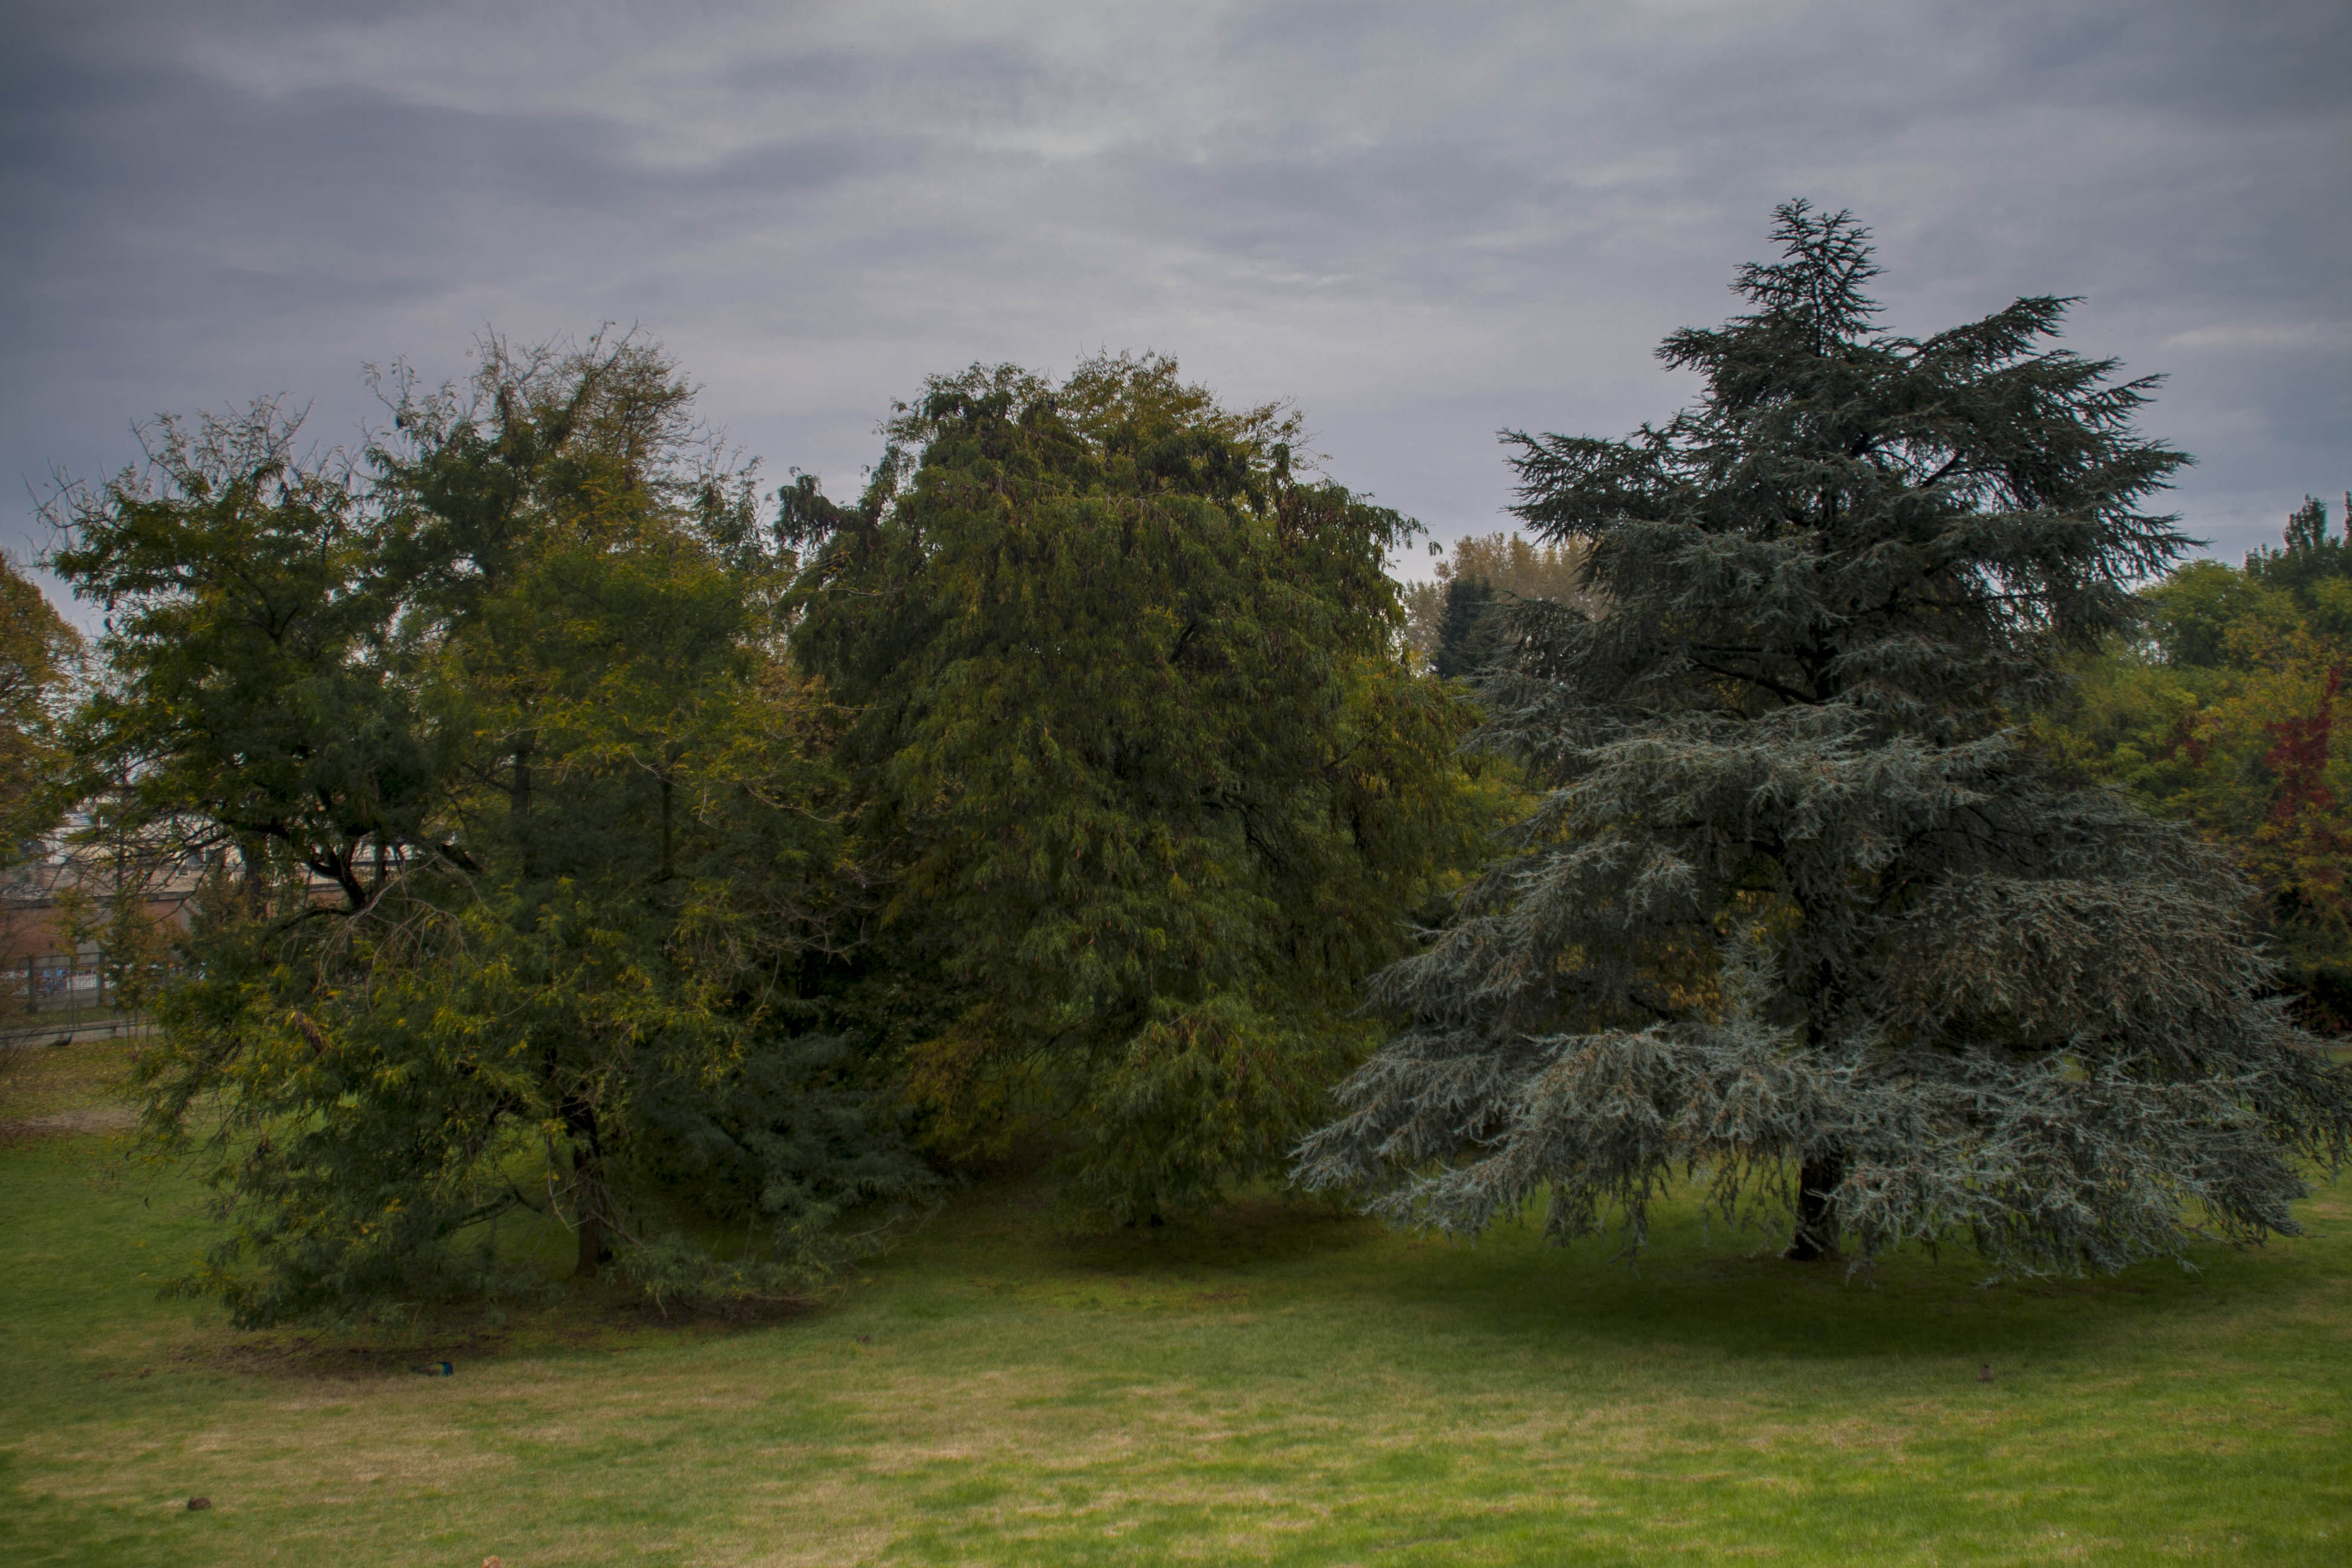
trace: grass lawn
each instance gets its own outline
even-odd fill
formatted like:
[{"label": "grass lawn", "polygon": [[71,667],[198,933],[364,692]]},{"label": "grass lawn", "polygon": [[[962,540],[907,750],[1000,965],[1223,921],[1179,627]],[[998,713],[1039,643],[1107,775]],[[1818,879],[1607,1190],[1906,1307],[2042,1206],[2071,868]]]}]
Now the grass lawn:
[{"label": "grass lawn", "polygon": [[[1087,1239],[1058,1235],[1037,1191],[1017,1183],[968,1193],[825,1308],[756,1323],[664,1322],[593,1290],[516,1322],[385,1349],[241,1335],[152,1291],[206,1234],[189,1187],[122,1167],[110,1094],[123,1047],[96,1044],[26,1054],[0,1076],[0,1560],[9,1563],[2352,1563],[2352,1192],[2327,1186],[2305,1209],[2310,1237],[2093,1281],[1981,1289],[1968,1258],[1898,1259],[1872,1286],[1777,1261],[1761,1240],[1669,1223],[1637,1276],[1592,1247],[1561,1254],[1514,1232],[1471,1248],[1406,1237],[1304,1205],[1249,1205],[1200,1228]],[[448,1380],[408,1373],[429,1352],[457,1363]]]}]

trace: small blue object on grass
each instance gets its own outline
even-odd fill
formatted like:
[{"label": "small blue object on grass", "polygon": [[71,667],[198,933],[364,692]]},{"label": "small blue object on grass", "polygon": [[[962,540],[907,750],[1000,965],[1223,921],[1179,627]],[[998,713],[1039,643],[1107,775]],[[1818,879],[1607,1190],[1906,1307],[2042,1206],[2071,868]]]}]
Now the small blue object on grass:
[{"label": "small blue object on grass", "polygon": [[454,1374],[454,1368],[450,1362],[445,1360],[436,1363],[430,1363],[411,1367],[412,1372],[419,1375],[446,1377]]}]

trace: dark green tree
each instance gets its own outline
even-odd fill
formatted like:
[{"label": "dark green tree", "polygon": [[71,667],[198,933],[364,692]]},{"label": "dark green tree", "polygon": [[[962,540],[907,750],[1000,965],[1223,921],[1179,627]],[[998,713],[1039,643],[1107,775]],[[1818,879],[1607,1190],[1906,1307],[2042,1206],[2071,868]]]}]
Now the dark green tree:
[{"label": "dark green tree", "polygon": [[787,494],[814,553],[798,587],[794,653],[851,714],[839,756],[856,788],[865,852],[891,872],[889,973],[910,1083],[944,1144],[972,1148],[1030,1128],[1061,1143],[1068,1196],[1093,1215],[1131,1223],[1209,1200],[1234,1182],[1280,1169],[1329,1084],[1361,1055],[1365,1026],[1352,1016],[1361,978],[1398,952],[1408,912],[1468,849],[1476,791],[1454,757],[1466,721],[1458,700],[1408,669],[1396,647],[1397,601],[1382,553],[1407,534],[1406,520],[1290,468],[1292,426],[1276,408],[1226,411],[1160,358],[1094,360],[1058,386],[1009,367],[939,379],[895,421],[876,482],[856,509],[836,509],[806,486]]},{"label": "dark green tree", "polygon": [[[1536,546],[1516,531],[1498,531],[1484,535],[1466,535],[1453,542],[1448,559],[1436,563],[1433,580],[1406,582],[1400,586],[1406,616],[1403,639],[1407,647],[1433,663],[1439,650],[1449,598],[1456,584],[1483,582],[1503,601],[1556,599],[1591,608],[1595,605],[1587,587],[1580,549],[1556,545]],[[1432,543],[1433,555],[1444,548]]]},{"label": "dark green tree", "polygon": [[109,612],[105,676],[78,721],[75,749],[111,834],[215,865],[187,952],[188,977],[157,1000],[164,1037],[141,1059],[149,1136],[195,1156],[229,1226],[188,1288],[220,1296],[248,1324],[330,1316],[499,1283],[499,1220],[529,1209],[573,1229],[581,1274],[612,1264],[655,1293],[784,1291],[817,1279],[841,1247],[833,1222],[849,1207],[919,1192],[928,1183],[841,1036],[826,1028],[819,978],[856,881],[828,810],[830,733],[779,658],[772,605],[783,563],[755,548],[745,485],[693,440],[684,390],[661,357],[626,342],[574,354],[512,354],[492,342],[474,386],[396,395],[396,432],[359,467],[299,456],[294,427],[265,405],[245,418],[163,428],[150,469],[77,495],[59,572]]},{"label": "dark green tree", "polygon": [[1432,665],[1433,672],[1441,679],[1465,679],[1475,676],[1502,659],[1506,647],[1499,599],[1494,584],[1482,578],[1457,577],[1446,584]]},{"label": "dark green tree", "polygon": [[2172,562],[2186,542],[2140,504],[2187,458],[2132,431],[2152,384],[2049,346],[2067,302],[2039,297],[1921,341],[1876,330],[1866,231],[1795,203],[1778,211],[1781,259],[1744,268],[1735,287],[1750,309],[1720,329],[1674,333],[1660,357],[1705,379],[1696,405],[1628,440],[1513,436],[1525,520],[1549,540],[1585,542],[1605,615],[1541,605],[1519,612],[1516,671],[1489,682],[1490,741],[1520,755],[1549,791],[1430,946],[1381,973],[1372,995],[1400,1021],[1390,1044],[1341,1090],[1346,1114],[1307,1142],[1300,1174],[1315,1185],[1368,1191],[1382,1212],[1470,1232],[1545,1194],[1553,1237],[1584,1235],[1618,1212],[1638,1246],[1648,1205],[1670,1180],[1693,1179],[1726,1215],[1794,1215],[1793,1258],[1966,1237],[2008,1271],[2107,1268],[2181,1248],[2200,1228],[2242,1241],[2292,1230],[2306,1161],[2340,1162],[2352,1137],[2352,1080],[2289,1021],[2249,925],[2249,889],[2220,855],[2025,744],[2017,722],[2063,688],[2065,655],[2137,624],[2135,583]]},{"label": "dark green tree", "polygon": [[2256,548],[2246,560],[2245,572],[2258,584],[2292,595],[2308,614],[2315,614],[2339,628],[2352,629],[2352,493],[2345,497],[2347,530],[2342,535],[2330,533],[2326,503],[2309,494],[2287,521],[2280,548]]}]

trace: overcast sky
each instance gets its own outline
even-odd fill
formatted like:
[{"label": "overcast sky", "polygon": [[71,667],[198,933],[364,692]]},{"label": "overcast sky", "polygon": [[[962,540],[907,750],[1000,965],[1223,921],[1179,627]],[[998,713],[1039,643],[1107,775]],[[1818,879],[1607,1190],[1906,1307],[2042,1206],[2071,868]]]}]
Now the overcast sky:
[{"label": "overcast sky", "polygon": [[314,435],[347,440],[374,411],[358,368],[406,356],[431,378],[464,374],[467,344],[487,326],[525,341],[633,322],[668,344],[703,390],[702,410],[781,479],[795,464],[852,491],[890,400],[975,359],[1062,371],[1099,347],[1163,350],[1231,401],[1296,398],[1335,478],[1423,519],[1440,538],[1501,526],[1509,487],[1494,433],[1507,426],[1615,436],[1688,397],[1650,356],[1668,330],[1722,320],[1737,264],[1766,256],[1770,206],[1795,195],[1853,211],[1877,232],[1889,327],[1925,333],[2032,293],[2080,294],[2068,346],[2171,377],[2144,428],[2198,456],[2173,504],[2226,559],[2269,540],[2305,490],[2337,500],[2352,476],[2352,8],[2336,0],[1574,4],[284,4],[8,0],[0,175],[0,531],[19,552],[42,544],[31,499],[58,469],[102,474],[136,455],[131,426],[146,416],[283,392],[311,402]]}]

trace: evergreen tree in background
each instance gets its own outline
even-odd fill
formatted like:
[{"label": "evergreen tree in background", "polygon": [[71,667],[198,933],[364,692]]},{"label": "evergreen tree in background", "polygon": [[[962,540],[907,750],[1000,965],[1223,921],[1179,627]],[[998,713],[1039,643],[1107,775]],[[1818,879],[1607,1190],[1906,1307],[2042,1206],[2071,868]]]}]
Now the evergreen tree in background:
[{"label": "evergreen tree in background", "polygon": [[1383,553],[1407,535],[1406,521],[1289,466],[1296,422],[1273,407],[1227,411],[1161,358],[1101,358],[1056,386],[1010,366],[940,379],[888,427],[892,442],[862,503],[837,509],[807,486],[786,494],[811,559],[797,587],[793,654],[850,715],[838,757],[855,789],[860,838],[893,879],[874,1006],[899,1036],[908,1080],[943,1148],[982,1151],[1028,1130],[1060,1146],[1065,1194],[1084,1212],[1115,1222],[1151,1221],[1282,1166],[1334,1081],[1361,1058],[1367,1028],[1353,1014],[1362,977],[1400,951],[1408,914],[1472,848],[1484,805],[1454,753],[1468,718],[1457,697],[1411,672],[1395,649],[1396,598]]},{"label": "evergreen tree in background", "polygon": [[2290,1022],[2248,925],[2248,889],[2220,855],[2022,742],[2015,725],[2064,688],[2063,658],[2135,626],[2144,609],[2129,586],[2178,558],[2185,540],[2139,506],[2187,458],[2132,432],[2151,384],[2049,346],[2067,302],[2038,297],[1923,341],[1877,331],[1866,231],[1796,202],[1778,210],[1780,260],[1744,268],[1735,288],[1750,308],[1720,329],[1674,333],[1660,357],[1706,379],[1697,405],[1626,440],[1515,436],[1524,519],[1549,541],[1586,541],[1605,616],[1540,604],[1520,612],[1515,672],[1487,682],[1490,741],[1521,757],[1550,791],[1428,948],[1383,972],[1372,993],[1401,1026],[1341,1090],[1346,1115],[1306,1142],[1299,1175],[1313,1185],[1369,1193],[1381,1212],[1470,1233],[1544,1194],[1556,1239],[1591,1232],[1614,1210],[1639,1245],[1649,1203],[1677,1175],[1696,1177],[1721,1213],[1793,1215],[1792,1258],[1965,1237],[2006,1270],[2074,1270],[2179,1251],[2199,1226],[2239,1241],[2292,1230],[2306,1160],[2334,1165],[2352,1138],[2352,1080]]},{"label": "evergreen tree in background", "polygon": [[1580,545],[1533,544],[1517,532],[1497,531],[1489,534],[1464,536],[1452,545],[1449,559],[1436,563],[1434,580],[1406,582],[1399,588],[1406,616],[1402,641],[1433,666],[1439,651],[1448,599],[1455,585],[1472,583],[1487,584],[1505,604],[1547,598],[1591,609],[1599,605],[1584,583],[1584,552]]},{"label": "evergreen tree in background", "polygon": [[1469,679],[1499,661],[1505,654],[1505,639],[1496,589],[1484,578],[1457,577],[1444,584],[1443,609],[1431,668],[1439,679]]},{"label": "evergreen tree in background", "polygon": [[2330,532],[2326,503],[2308,494],[2285,524],[2280,548],[2258,548],[2246,559],[2246,572],[2259,584],[2294,597],[2309,613],[2316,613],[2339,628],[2352,628],[2352,493],[2345,496],[2347,531],[2339,536]]}]

